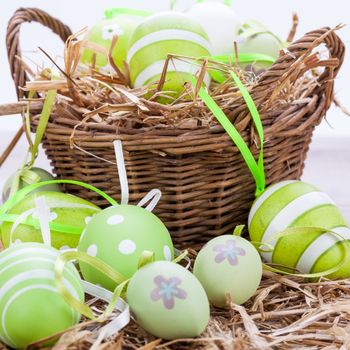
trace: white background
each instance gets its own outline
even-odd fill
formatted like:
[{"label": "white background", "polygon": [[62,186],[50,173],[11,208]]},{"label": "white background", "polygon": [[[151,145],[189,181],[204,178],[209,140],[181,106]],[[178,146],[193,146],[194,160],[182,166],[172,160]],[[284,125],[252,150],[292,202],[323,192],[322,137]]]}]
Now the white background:
[{"label": "white background", "polygon": [[[0,95],[0,104],[15,101],[16,97],[8,66],[5,42],[6,28],[8,20],[18,7],[37,7],[44,10],[57,17],[70,26],[73,31],[77,31],[86,26],[92,25],[103,17],[104,10],[110,7],[125,6],[135,8],[156,10],[168,10],[171,2],[167,0],[115,0],[111,1],[107,0],[68,0],[0,0],[0,82],[1,86]],[[232,7],[242,19],[256,19],[267,25],[280,37],[285,38],[290,30],[292,13],[297,12],[300,18],[300,24],[298,30],[297,37],[310,30],[325,26],[334,26],[340,23],[350,23],[350,2],[346,0],[308,0],[304,1],[298,0],[232,0]],[[26,56],[40,64],[45,60],[42,54],[35,56],[30,52],[36,50],[39,45],[46,50],[52,57],[62,54],[62,43],[56,37],[39,25],[31,23],[23,26],[21,36],[21,44]],[[324,122],[316,131],[316,136],[325,136],[332,137],[338,135],[350,135],[350,117],[343,115],[339,109],[332,107],[327,116],[328,123]],[[339,99],[350,109],[350,62],[346,59],[344,66],[337,79],[335,91]],[[20,118],[10,117],[1,119],[0,130],[14,130],[18,128]],[[194,0],[178,0],[176,9],[183,10],[191,6]],[[346,27],[339,32],[346,44],[350,43],[350,28]],[[4,147],[0,139],[0,150]]]}]

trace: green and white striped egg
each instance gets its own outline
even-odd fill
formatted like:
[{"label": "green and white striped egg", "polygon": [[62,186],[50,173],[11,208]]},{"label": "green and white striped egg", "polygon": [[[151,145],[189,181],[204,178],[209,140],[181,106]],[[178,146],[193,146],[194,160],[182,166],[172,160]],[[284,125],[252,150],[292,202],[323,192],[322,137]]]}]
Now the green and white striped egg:
[{"label": "green and white striped egg", "polygon": [[[55,284],[54,271],[55,262],[60,253],[55,249],[40,243],[24,243],[15,245],[0,253],[0,339],[11,347],[16,348],[23,348],[32,343],[66,329],[78,323],[81,315],[67,303],[57,289]],[[84,294],[79,274],[73,264],[66,264],[63,275],[63,281],[69,292],[77,299],[84,302]]]},{"label": "green and white striped egg", "polygon": [[[350,230],[344,218],[331,198],[316,187],[301,181],[290,180],[277,183],[267,188],[255,201],[250,211],[248,221],[250,237],[252,241],[267,243],[274,247],[273,252],[261,253],[264,259],[269,262],[297,270],[303,273],[313,273],[325,271],[336,266],[343,260],[347,243],[341,240],[350,240]],[[320,234],[318,231],[313,234],[295,234],[282,237],[276,237],[280,232],[291,227],[320,227],[332,230],[341,236],[337,236],[331,233]],[[346,262],[339,270],[327,277],[333,278],[343,278],[350,277],[350,262]]]},{"label": "green and white striped egg", "polygon": [[[38,219],[39,217],[35,202],[38,197],[45,197],[46,204],[49,209],[49,222],[53,225],[59,225],[55,228],[51,229],[51,245],[58,249],[73,248],[77,247],[81,235],[87,223],[92,216],[100,211],[100,208],[89,202],[76,196],[60,192],[44,191],[43,192],[31,193],[25,197],[22,201],[14,205],[7,213],[14,220],[4,221],[1,226],[2,241],[5,248],[9,247],[13,242],[43,242],[42,234]],[[65,231],[65,225],[74,229],[74,233]],[[32,225],[26,224],[27,221],[32,223]]]},{"label": "green and white striped egg", "polygon": [[[138,25],[133,34],[127,56],[127,60],[130,69],[131,81],[134,87],[141,87],[160,79],[168,54],[196,57],[209,56],[211,48],[208,37],[200,24],[183,13],[171,12],[161,12],[148,17]],[[177,59],[173,59],[169,62],[165,84],[162,90],[175,92],[173,97],[178,96],[183,90],[185,82],[190,81],[190,74],[195,73],[199,68],[191,63]],[[204,82],[208,88],[210,82],[209,75],[206,75]]]}]

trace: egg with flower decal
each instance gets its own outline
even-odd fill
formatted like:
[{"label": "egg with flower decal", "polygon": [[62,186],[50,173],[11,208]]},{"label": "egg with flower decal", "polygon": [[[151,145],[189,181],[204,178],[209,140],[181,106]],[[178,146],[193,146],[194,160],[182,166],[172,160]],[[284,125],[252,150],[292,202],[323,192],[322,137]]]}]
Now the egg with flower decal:
[{"label": "egg with flower decal", "polygon": [[[64,299],[57,288],[55,283],[54,266],[60,252],[53,248],[40,243],[24,243],[14,245],[0,253],[0,340],[13,348],[26,348],[29,344],[63,331],[78,323],[81,315],[70,305]],[[63,273],[63,282],[73,297],[84,302],[84,293],[80,276],[74,265],[70,263],[65,266]]]},{"label": "egg with flower decal", "polygon": [[51,228],[50,233],[52,246],[58,249],[72,248],[76,248],[80,239],[80,236],[86,225],[86,223],[94,214],[98,213],[101,209],[93,204],[76,196],[59,192],[47,191],[30,193],[24,199],[12,206],[0,220],[3,221],[1,227],[2,241],[5,248],[16,242],[43,242],[43,238],[40,223],[40,219],[42,212],[36,208],[36,202],[39,198],[44,200],[45,206],[48,209],[47,214],[47,219]]},{"label": "egg with flower decal", "polygon": [[[166,227],[160,219],[152,213],[141,207],[133,205],[120,205],[107,208],[97,214],[89,221],[78,245],[78,250],[100,259],[115,269],[127,278],[131,277],[137,270],[140,257],[144,251],[148,251],[153,252],[156,260],[172,260],[174,256],[174,249],[170,235]],[[117,285],[113,281],[89,265],[80,262],[81,271],[85,279],[91,283],[98,284],[110,290],[114,290]]]},{"label": "egg with flower decal", "polygon": [[166,261],[158,261],[147,264],[137,271],[132,278],[128,286],[126,296],[131,309],[138,323],[147,331],[154,336],[165,339],[189,338],[198,336],[203,332],[207,325],[209,320],[209,302],[203,287],[195,276],[185,268],[177,264]]},{"label": "egg with flower decal", "polygon": [[[139,21],[137,17],[120,14],[121,15],[116,15],[112,18],[105,19],[94,25],[88,32],[85,37],[86,41],[97,44],[106,49],[105,54],[101,53],[96,53],[96,60],[95,64],[103,73],[107,74],[116,73],[110,65],[108,61],[108,54],[112,43],[113,37],[118,37],[117,41],[112,51],[112,56],[116,65],[121,71],[125,71],[124,64],[126,59],[129,42],[135,28]],[[87,64],[92,64],[93,58],[95,51],[89,48],[85,48],[82,53],[81,62]]]},{"label": "egg with flower decal", "polygon": [[193,273],[202,284],[208,296],[209,301],[216,307],[225,307],[227,304],[227,295],[228,293],[233,303],[238,304],[242,304],[252,297],[256,291],[260,283],[262,275],[262,261],[255,247],[248,241],[240,236],[232,235],[223,235],[215,238],[208,242],[197,255],[194,265]]}]

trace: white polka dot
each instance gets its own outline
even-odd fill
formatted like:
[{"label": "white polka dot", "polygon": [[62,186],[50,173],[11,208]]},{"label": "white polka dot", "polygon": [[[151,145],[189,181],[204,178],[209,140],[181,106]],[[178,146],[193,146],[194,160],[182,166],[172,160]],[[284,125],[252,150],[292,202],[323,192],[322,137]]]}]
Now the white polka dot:
[{"label": "white polka dot", "polygon": [[115,225],[120,224],[124,221],[124,217],[121,215],[114,215],[110,216],[107,220],[107,224],[111,225]]},{"label": "white polka dot", "polygon": [[67,245],[65,245],[61,247],[60,250],[60,251],[64,251],[70,249],[72,249]]},{"label": "white polka dot", "polygon": [[136,249],[136,243],[131,240],[124,240],[120,242],[118,246],[118,251],[119,249],[120,253],[127,255],[132,254]]},{"label": "white polka dot", "polygon": [[87,254],[91,256],[96,257],[97,253],[97,245],[95,244],[93,244],[89,246],[87,250]]},{"label": "white polka dot", "polygon": [[165,245],[163,248],[163,250],[164,256],[167,261],[171,261],[171,251],[169,247],[170,246]]},{"label": "white polka dot", "polygon": [[58,216],[57,213],[53,212],[51,212],[50,215],[50,219],[48,220],[52,221],[56,220]]},{"label": "white polka dot", "polygon": [[13,244],[19,244],[23,242],[19,239],[16,239]]},{"label": "white polka dot", "polygon": [[91,216],[87,216],[86,218],[85,216],[85,224],[88,224],[92,218]]}]

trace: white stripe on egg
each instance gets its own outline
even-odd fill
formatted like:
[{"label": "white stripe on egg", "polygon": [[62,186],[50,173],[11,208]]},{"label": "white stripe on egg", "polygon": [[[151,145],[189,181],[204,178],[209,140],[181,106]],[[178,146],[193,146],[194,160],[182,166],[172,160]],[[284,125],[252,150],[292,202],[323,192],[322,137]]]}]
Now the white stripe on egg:
[{"label": "white stripe on egg", "polygon": [[260,207],[269,197],[280,189],[292,183],[298,182],[300,181],[294,180],[287,180],[275,184],[269,187],[257,198],[252,207],[249,213],[248,222],[248,226],[250,229],[251,222],[253,218],[257,211]]},{"label": "white stripe on egg", "polygon": [[208,51],[211,52],[211,47],[207,39],[200,35],[191,31],[186,30],[174,29],[166,29],[158,31],[146,35],[134,43],[128,52],[127,57],[127,62],[130,63],[131,59],[137,52],[146,47],[154,43],[162,42],[170,40],[174,40],[189,41],[198,44],[203,47]]},{"label": "white stripe on egg", "polygon": [[[282,231],[292,224],[298,217],[310,210],[317,207],[324,205],[330,204],[334,205],[334,203],[330,197],[326,194],[321,192],[316,191],[305,194],[294,200],[287,205],[275,216],[266,229],[263,235],[262,240],[263,243],[267,243],[274,246],[276,242],[276,239],[270,239],[275,235]],[[268,252],[266,253],[262,253],[262,255],[267,261],[271,262],[272,256],[272,252]]]},{"label": "white stripe on egg", "polygon": [[312,268],[317,261],[319,257],[332,247],[338,242],[344,240],[350,240],[350,229],[347,227],[336,227],[329,230],[336,232],[341,236],[337,236],[332,233],[326,233],[321,235],[310,244],[305,250],[299,260],[296,267],[298,270],[304,273],[310,273]]}]

